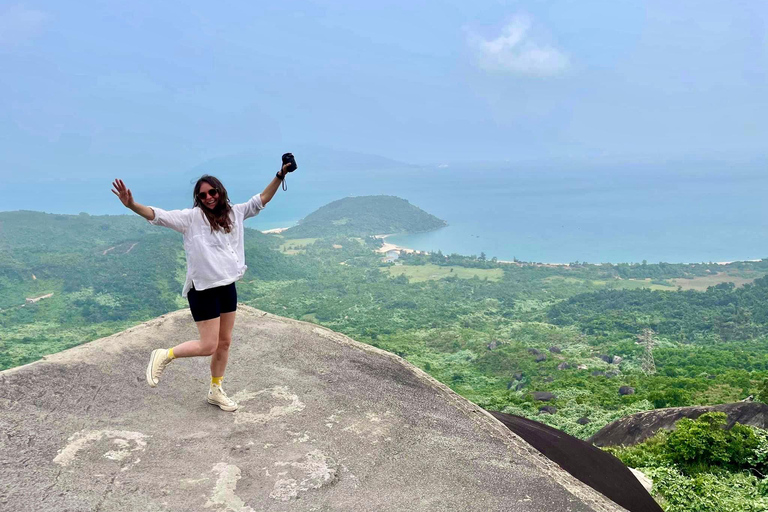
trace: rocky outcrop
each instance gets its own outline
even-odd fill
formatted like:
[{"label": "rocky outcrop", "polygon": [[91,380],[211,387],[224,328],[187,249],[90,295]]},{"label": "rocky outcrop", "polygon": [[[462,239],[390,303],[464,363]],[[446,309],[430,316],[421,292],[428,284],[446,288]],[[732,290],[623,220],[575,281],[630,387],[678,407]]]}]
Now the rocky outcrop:
[{"label": "rocky outcrop", "polygon": [[18,512],[162,510],[166,512],[197,511],[281,512],[338,511],[527,511],[617,512],[625,510],[551,461],[490,414],[398,356],[358,342],[317,325],[281,318],[242,306],[238,311],[224,387],[241,408],[230,414],[208,404],[209,358],[177,359],[167,367],[157,388],[148,388],[144,374],[150,351],[198,337],[195,325],[187,309],[48,357],[36,363],[0,372],[0,509]]},{"label": "rocky outcrop", "polygon": [[[648,493],[637,476],[619,460],[611,454],[588,443],[549,426],[521,417],[492,411],[490,412],[512,431],[572,475],[632,512],[662,512],[661,508]],[[510,510],[523,512],[531,509],[524,506]],[[550,512],[558,512],[566,510],[552,506]],[[482,506],[472,510],[485,510]]]},{"label": "rocky outcrop", "polygon": [[642,442],[655,434],[658,430],[663,429],[672,430],[676,422],[683,418],[695,419],[705,413],[716,411],[727,413],[727,429],[738,423],[763,428],[768,428],[768,405],[755,402],[739,402],[712,406],[681,407],[660,409],[638,413],[627,416],[605,426],[588,440],[597,446],[631,445]]},{"label": "rocky outcrop", "polygon": [[652,479],[651,479],[642,472],[638,470],[633,468],[629,468],[632,473],[646,490],[650,494],[652,491],[653,483]]}]

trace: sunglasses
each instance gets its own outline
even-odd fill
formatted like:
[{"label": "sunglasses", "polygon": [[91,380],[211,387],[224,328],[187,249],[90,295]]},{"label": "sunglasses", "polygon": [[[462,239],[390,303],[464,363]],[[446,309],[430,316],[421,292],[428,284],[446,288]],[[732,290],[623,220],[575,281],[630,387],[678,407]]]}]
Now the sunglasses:
[{"label": "sunglasses", "polygon": [[219,192],[216,188],[212,188],[207,191],[202,191],[198,193],[197,197],[201,200],[205,200],[208,194],[209,196],[214,197],[218,196]]}]

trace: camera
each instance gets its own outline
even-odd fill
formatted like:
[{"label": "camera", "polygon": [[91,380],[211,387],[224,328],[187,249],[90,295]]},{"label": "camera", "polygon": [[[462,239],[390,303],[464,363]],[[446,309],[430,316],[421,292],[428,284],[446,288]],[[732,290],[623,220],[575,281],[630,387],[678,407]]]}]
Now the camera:
[{"label": "camera", "polygon": [[286,153],[282,155],[282,161],[283,165],[289,164],[289,167],[285,170],[288,172],[292,172],[297,169],[297,165],[295,161],[294,157],[292,153]]}]

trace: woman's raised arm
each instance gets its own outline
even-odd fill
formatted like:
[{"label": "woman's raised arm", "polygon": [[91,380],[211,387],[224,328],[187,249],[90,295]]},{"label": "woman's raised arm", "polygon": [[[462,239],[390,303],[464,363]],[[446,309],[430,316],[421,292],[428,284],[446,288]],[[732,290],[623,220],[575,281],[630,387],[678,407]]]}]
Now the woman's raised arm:
[{"label": "woman's raised arm", "polygon": [[131,191],[124,184],[122,180],[116,179],[112,184],[114,188],[112,191],[121,201],[125,206],[146,219],[150,221],[154,220],[155,216],[155,213],[152,208],[140,204],[134,201]]}]

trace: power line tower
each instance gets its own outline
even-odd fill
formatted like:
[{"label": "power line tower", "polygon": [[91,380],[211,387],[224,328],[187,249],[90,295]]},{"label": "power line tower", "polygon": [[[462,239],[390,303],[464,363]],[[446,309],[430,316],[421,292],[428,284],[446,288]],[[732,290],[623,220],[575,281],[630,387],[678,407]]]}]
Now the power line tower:
[{"label": "power line tower", "polygon": [[651,375],[656,373],[655,362],[653,356],[653,348],[655,344],[654,335],[654,331],[646,327],[638,337],[638,342],[643,345],[645,349],[643,355],[641,368],[645,375]]}]

